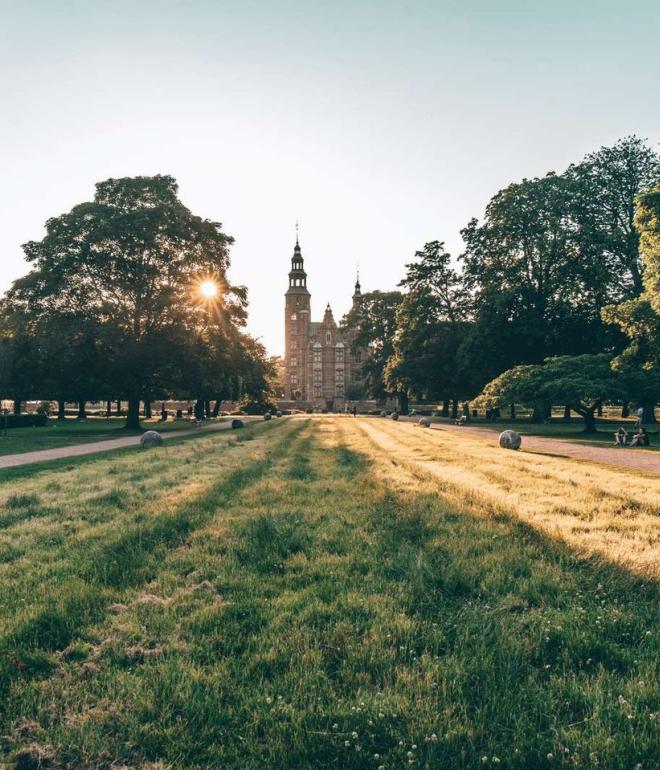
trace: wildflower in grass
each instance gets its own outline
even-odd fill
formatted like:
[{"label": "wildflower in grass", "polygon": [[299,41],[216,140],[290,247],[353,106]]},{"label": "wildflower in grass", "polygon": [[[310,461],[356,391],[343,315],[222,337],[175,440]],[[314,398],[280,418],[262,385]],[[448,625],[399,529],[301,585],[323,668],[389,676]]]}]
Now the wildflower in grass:
[{"label": "wildflower in grass", "polygon": [[547,759],[550,760],[552,760],[554,755],[552,754],[554,753],[549,752],[547,755]]},{"label": "wildflower in grass", "polygon": [[266,699],[266,703],[269,704],[273,703],[272,702],[272,698],[271,697],[267,697]]},{"label": "wildflower in grass", "polygon": [[355,731],[353,731],[352,734],[351,733],[353,739],[357,739],[358,737],[358,733]]},{"label": "wildflower in grass", "polygon": [[481,760],[484,764],[488,762],[488,758],[485,754],[484,756],[482,756]]},{"label": "wildflower in grass", "polygon": [[496,756],[493,756],[492,758],[492,762],[496,764],[498,764],[500,763],[500,759]]},{"label": "wildflower in grass", "polygon": [[345,747],[350,747],[350,745],[351,745],[349,740],[345,740],[344,743]]},{"label": "wildflower in grass", "polygon": [[338,729],[338,725],[339,724],[335,723],[332,726],[333,731]]}]

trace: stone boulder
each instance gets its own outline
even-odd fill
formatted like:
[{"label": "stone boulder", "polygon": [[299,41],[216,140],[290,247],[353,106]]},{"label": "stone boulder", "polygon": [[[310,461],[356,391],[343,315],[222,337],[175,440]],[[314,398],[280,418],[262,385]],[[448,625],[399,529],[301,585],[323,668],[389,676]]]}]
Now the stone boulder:
[{"label": "stone boulder", "polygon": [[418,425],[423,426],[421,427],[429,428],[431,424],[430,418],[426,417],[421,417],[418,422]]},{"label": "stone boulder", "polygon": [[275,414],[275,417],[279,418],[282,417],[282,412],[278,410]]},{"label": "stone boulder", "polygon": [[512,430],[504,430],[499,436],[499,444],[501,448],[517,450],[521,447],[521,438],[520,434]]},{"label": "stone boulder", "polygon": [[163,439],[160,433],[156,431],[151,430],[147,431],[141,436],[140,441],[141,447],[146,449],[161,445],[163,443]]},{"label": "stone boulder", "polygon": [[384,410],[383,409],[380,413],[381,418],[382,417],[386,417],[387,416],[387,412]]},{"label": "stone boulder", "polygon": [[396,412],[392,412],[390,416],[391,419],[396,421],[397,420],[399,419],[399,414]]},{"label": "stone boulder", "polygon": [[271,419],[271,415],[269,412],[265,412],[263,416],[264,421],[268,421]]},{"label": "stone boulder", "polygon": [[243,427],[244,427],[244,422],[240,419],[233,419],[231,425],[232,429],[239,429]]}]

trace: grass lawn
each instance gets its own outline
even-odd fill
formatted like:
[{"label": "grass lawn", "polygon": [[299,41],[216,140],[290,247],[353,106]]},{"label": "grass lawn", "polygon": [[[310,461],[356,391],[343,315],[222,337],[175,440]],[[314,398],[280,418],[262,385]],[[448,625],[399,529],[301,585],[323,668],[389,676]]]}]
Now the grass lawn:
[{"label": "grass lawn", "polygon": [[[125,418],[109,418],[89,417],[85,422],[70,418],[62,422],[51,418],[45,427],[25,427],[8,429],[6,437],[0,430],[0,455],[35,451],[122,437],[130,434],[140,435],[142,431],[125,431]],[[157,418],[149,420],[144,419],[140,422],[146,429],[153,428],[160,432],[187,429],[193,427],[189,420],[170,420],[164,423]],[[218,421],[209,419],[209,423]]]},{"label": "grass lawn", "polygon": [[[0,762],[16,762],[17,769],[44,767],[146,770],[213,768],[553,768],[657,768],[660,723],[658,585],[648,551],[658,562],[657,506],[660,481],[559,459],[503,452],[474,437],[446,435],[388,421],[326,417],[258,423],[239,433],[212,434],[150,451],[90,459],[28,477],[0,476],[0,581]],[[637,538],[630,550],[608,549],[609,528],[617,524],[617,540]]]},{"label": "grass lawn", "polygon": [[[494,423],[479,418],[471,420],[470,425],[499,432],[508,429],[512,429],[524,435],[537,436],[576,441],[590,445],[599,446],[614,446],[614,432],[622,425],[629,434],[629,440],[636,431],[633,419],[621,419],[609,418],[597,419],[597,434],[585,434],[583,420],[578,418],[567,420],[560,418],[553,418],[552,422],[541,424],[523,420],[508,420],[504,417]],[[645,426],[650,433],[651,445],[646,450],[660,450],[660,435],[655,435],[651,432],[660,429],[659,426]],[[433,422],[454,422],[446,419],[433,418]]]}]

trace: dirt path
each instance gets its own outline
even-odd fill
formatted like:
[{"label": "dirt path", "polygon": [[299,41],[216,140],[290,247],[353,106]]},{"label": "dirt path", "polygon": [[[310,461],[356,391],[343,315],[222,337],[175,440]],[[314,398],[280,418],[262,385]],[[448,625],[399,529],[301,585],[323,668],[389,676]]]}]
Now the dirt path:
[{"label": "dirt path", "polygon": [[[0,470],[24,465],[99,453],[139,445],[141,436],[136,435],[115,439],[110,439],[31,452],[0,456]],[[201,435],[215,431],[231,429],[231,420],[209,426],[183,430],[165,431],[160,434],[164,440],[194,435]],[[247,417],[240,418],[247,422],[263,418]]]},{"label": "dirt path", "polygon": [[[558,439],[530,436],[523,436],[522,452],[537,453],[572,458],[600,463],[626,469],[636,470],[648,473],[660,474],[660,453],[634,448],[596,447]],[[494,444],[498,442],[499,432],[483,428],[431,423],[431,429],[453,432],[481,437]],[[416,422],[418,418],[399,418],[408,422]]]}]

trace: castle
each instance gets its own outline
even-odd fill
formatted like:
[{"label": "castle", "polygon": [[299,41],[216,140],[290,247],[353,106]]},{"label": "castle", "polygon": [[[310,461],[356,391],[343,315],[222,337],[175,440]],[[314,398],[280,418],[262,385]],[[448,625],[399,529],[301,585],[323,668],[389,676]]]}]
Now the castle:
[{"label": "castle", "polygon": [[[355,335],[353,331],[345,332],[339,329],[328,303],[322,322],[311,321],[311,296],[307,286],[307,277],[299,243],[297,237],[289,274],[288,288],[285,294],[285,400],[300,402],[304,406],[339,411],[344,410],[347,401],[359,396],[362,363],[368,353],[366,349],[351,350]],[[360,303],[361,289],[358,276],[353,296],[353,307]]]}]

